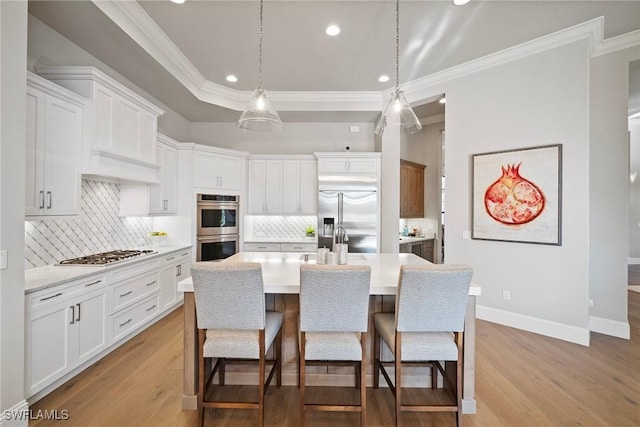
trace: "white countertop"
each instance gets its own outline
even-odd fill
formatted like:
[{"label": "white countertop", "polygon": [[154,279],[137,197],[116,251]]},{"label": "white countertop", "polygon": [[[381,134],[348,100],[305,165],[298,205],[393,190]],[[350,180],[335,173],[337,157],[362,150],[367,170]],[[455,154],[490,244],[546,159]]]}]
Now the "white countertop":
[{"label": "white countertop", "polygon": [[400,244],[408,243],[419,242],[427,240],[431,240],[435,238],[435,237],[434,233],[427,233],[422,237],[403,236],[401,235],[399,236],[399,240]]},{"label": "white countertop", "polygon": [[[277,294],[299,294],[299,266],[304,263],[304,253],[268,252],[241,252],[230,257],[226,260],[241,262],[258,262],[262,264],[262,269],[265,292]],[[371,266],[371,280],[370,295],[395,295],[396,291],[400,266],[406,264],[428,264],[429,262],[413,254],[402,253],[396,254],[379,253],[375,254],[364,254],[354,253],[349,255],[348,264],[366,264]],[[178,290],[182,292],[193,292],[193,283],[191,277],[178,282]],[[472,283],[469,293],[471,295],[481,295],[481,287]],[[308,263],[315,263],[313,253]]]},{"label": "white countertop", "polygon": [[122,262],[100,266],[56,266],[52,265],[25,270],[25,293],[28,293],[54,286],[73,280],[80,279],[84,277],[105,273],[121,267],[129,266],[137,263],[161,257],[166,254],[187,249],[191,249],[191,246],[162,246],[155,248],[149,247],[135,248],[140,250],[147,249],[151,249],[157,252],[138,256]]},{"label": "white countertop", "polygon": [[244,243],[308,243],[317,244],[317,237],[308,237],[304,237],[286,238],[248,238],[244,240]]}]

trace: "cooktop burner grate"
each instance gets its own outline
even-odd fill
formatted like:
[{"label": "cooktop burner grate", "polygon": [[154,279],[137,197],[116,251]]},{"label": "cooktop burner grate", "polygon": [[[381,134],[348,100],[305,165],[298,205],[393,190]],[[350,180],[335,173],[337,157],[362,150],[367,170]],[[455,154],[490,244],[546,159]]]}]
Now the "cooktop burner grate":
[{"label": "cooktop burner grate", "polygon": [[59,266],[102,266],[125,260],[142,255],[156,253],[151,250],[116,250],[95,254],[64,260],[57,264]]}]

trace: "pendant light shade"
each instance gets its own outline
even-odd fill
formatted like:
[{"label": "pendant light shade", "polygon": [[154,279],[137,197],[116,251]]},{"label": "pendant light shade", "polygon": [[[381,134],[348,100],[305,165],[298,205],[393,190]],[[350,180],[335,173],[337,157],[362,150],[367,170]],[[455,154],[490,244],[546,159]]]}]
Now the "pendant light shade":
[{"label": "pendant light shade", "polygon": [[260,24],[259,47],[259,55],[258,59],[259,67],[258,72],[259,82],[258,87],[253,93],[252,97],[243,112],[237,123],[238,127],[244,130],[267,132],[280,130],[282,127],[282,122],[278,114],[271,103],[267,93],[262,87],[262,52],[263,30],[263,0],[260,0]]},{"label": "pendant light shade", "polygon": [[386,126],[399,126],[407,133],[412,134],[420,131],[422,127],[417,117],[405,97],[403,91],[397,90],[392,95],[383,111],[381,116],[376,126],[375,131],[376,135],[382,135]]},{"label": "pendant light shade", "polygon": [[375,132],[378,135],[382,135],[386,126],[399,126],[405,131],[410,134],[416,133],[421,130],[422,126],[399,86],[399,0],[396,0],[396,85],[395,90],[385,107],[376,125]]},{"label": "pendant light shade", "polygon": [[244,130],[259,131],[265,132],[276,131],[282,129],[282,121],[270,101],[267,93],[263,88],[259,88],[254,91],[251,99],[245,108],[237,124],[238,127]]}]

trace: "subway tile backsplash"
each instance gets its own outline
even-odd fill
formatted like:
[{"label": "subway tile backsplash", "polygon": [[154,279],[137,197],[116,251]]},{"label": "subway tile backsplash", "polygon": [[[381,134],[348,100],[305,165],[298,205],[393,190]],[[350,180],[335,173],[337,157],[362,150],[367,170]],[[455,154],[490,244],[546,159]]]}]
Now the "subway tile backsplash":
[{"label": "subway tile backsplash", "polygon": [[55,264],[62,260],[117,249],[132,249],[148,244],[147,236],[152,229],[152,218],[118,217],[120,189],[118,183],[82,179],[81,192],[81,212],[79,216],[64,219],[25,221],[25,269]]}]

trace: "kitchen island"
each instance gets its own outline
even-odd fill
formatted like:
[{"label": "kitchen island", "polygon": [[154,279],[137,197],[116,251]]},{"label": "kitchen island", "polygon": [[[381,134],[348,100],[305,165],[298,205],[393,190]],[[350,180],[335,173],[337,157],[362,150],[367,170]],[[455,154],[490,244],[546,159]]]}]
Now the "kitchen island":
[{"label": "kitchen island", "polygon": [[[283,385],[296,385],[298,373],[297,362],[297,319],[298,315],[299,271],[300,265],[304,263],[315,263],[315,254],[309,254],[307,262],[303,253],[280,253],[242,252],[227,258],[228,261],[245,262],[257,262],[261,264],[267,305],[267,309],[281,311],[285,316],[283,328]],[[371,266],[370,309],[370,325],[373,313],[394,311],[398,277],[401,265],[410,264],[427,264],[427,261],[413,254],[382,254],[349,254],[348,264],[365,264]],[[196,409],[197,359],[197,334],[192,281],[190,277],[178,282],[178,291],[185,293],[184,304],[184,372],[183,409]],[[470,289],[465,324],[463,398],[463,413],[476,413],[475,390],[475,299],[481,292],[480,286],[472,283]],[[353,379],[351,368],[313,366],[306,372],[309,385],[352,385]],[[257,370],[250,370],[245,366],[235,372],[230,365],[227,369],[228,381],[243,384],[257,384]],[[408,374],[403,380],[406,385],[426,384],[423,375],[425,371],[419,371],[421,376]],[[371,338],[366,344],[370,362],[368,366],[368,384],[372,384],[372,363]],[[369,335],[373,329],[369,326]]]}]

